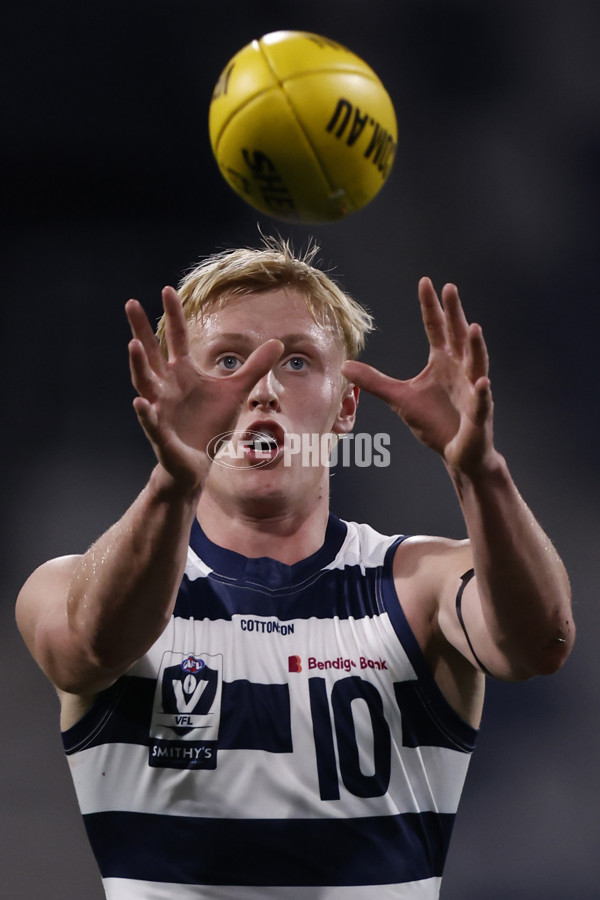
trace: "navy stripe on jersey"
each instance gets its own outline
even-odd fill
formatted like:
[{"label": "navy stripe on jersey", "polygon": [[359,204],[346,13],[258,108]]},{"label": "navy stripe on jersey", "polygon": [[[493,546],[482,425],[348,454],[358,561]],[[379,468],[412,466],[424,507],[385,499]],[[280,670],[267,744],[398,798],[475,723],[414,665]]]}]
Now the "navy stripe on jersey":
[{"label": "navy stripe on jersey", "polygon": [[[291,719],[289,689],[286,684],[264,684],[238,680],[223,683],[220,727],[218,743],[219,749],[246,749],[282,753],[292,753]],[[114,685],[100,694],[96,703],[80,721],[62,735],[65,754],[70,755],[80,750],[112,742],[148,745],[156,683],[154,679],[124,676]]]},{"label": "navy stripe on jersey", "polygon": [[274,590],[268,590],[240,580],[233,582],[215,573],[203,578],[191,580],[184,576],[174,610],[175,617],[230,621],[234,615],[275,617],[282,621],[313,618],[327,619],[337,617],[344,619],[379,615],[383,610],[378,607],[376,587],[380,569],[370,568],[363,571],[359,565],[336,569],[328,569],[313,573],[309,582]]},{"label": "navy stripe on jersey", "polygon": [[347,524],[331,513],[328,519],[323,546],[312,555],[290,566],[268,557],[248,558],[236,552],[220,547],[208,539],[195,518],[192,526],[190,540],[190,547],[209,567],[217,572],[225,573],[228,580],[242,580],[249,584],[254,583],[275,589],[292,584],[298,585],[311,575],[326,566],[337,555],[347,535]]},{"label": "navy stripe on jersey", "polygon": [[[409,682],[397,682],[393,685],[397,703],[402,716],[402,745],[406,747],[433,746],[469,752],[474,749],[477,732],[468,725],[448,706],[449,712],[443,709],[442,716],[448,712],[448,718],[453,721],[442,729],[439,722],[440,714],[431,710],[431,700],[416,680]],[[423,716],[423,709],[427,712],[428,716]],[[442,695],[441,700],[446,703]]]},{"label": "navy stripe on jersey", "polygon": [[430,812],[352,819],[317,819],[239,820],[155,815],[129,812],[102,812],[84,816],[85,825],[103,877],[128,878],[150,881],[190,884],[281,886],[365,885],[399,883],[441,876],[454,819],[453,815]]},{"label": "navy stripe on jersey", "polygon": [[289,753],[293,752],[291,728],[291,718],[289,689],[287,684],[256,684],[246,680],[239,680],[231,683],[223,682],[221,721],[218,743],[219,749],[238,749],[261,750],[279,753]]},{"label": "navy stripe on jersey", "polygon": [[[223,683],[220,732],[217,746],[221,749],[247,749],[283,753],[293,752],[289,690],[287,685],[254,683],[246,680]],[[149,746],[149,734],[156,682],[152,679],[124,675],[115,685],[100,694],[96,703],[78,722],[62,735],[65,754],[70,755],[80,750],[112,742]],[[417,681],[393,683],[395,697],[402,716],[402,746],[439,746],[457,750],[457,742],[441,731],[436,717],[423,717],[423,709],[428,709],[430,705]],[[338,791],[337,771],[332,747],[332,761],[333,783]],[[313,713],[316,729],[318,725],[319,705],[313,697]],[[465,733],[464,739],[474,741],[475,731],[471,729],[472,734]],[[468,728],[459,718],[459,723]]]},{"label": "navy stripe on jersey", "polygon": [[[435,681],[429,666],[407,620],[396,592],[393,576],[393,562],[399,541],[390,546],[385,557],[381,579],[381,595],[392,624],[406,652],[419,680],[419,683],[410,682],[394,686],[397,702],[406,721],[417,721],[420,729],[404,738],[403,725],[403,740],[407,746],[438,745],[470,752],[474,749],[478,731],[465,722],[449,704]],[[426,711],[431,720],[431,729],[419,714],[419,709]]]},{"label": "navy stripe on jersey", "polygon": [[[221,724],[218,746],[224,750],[266,750],[271,753],[289,753],[293,751],[292,743],[289,690],[286,684],[257,684],[244,680],[223,683]],[[122,744],[149,745],[149,733],[156,682],[150,678],[141,678],[125,675],[115,684],[99,695],[96,704],[71,728],[63,733],[63,747],[68,756],[81,750],[115,741]],[[417,681],[394,682],[394,692],[402,717],[402,746],[407,747],[440,746],[456,750],[456,741],[445,738],[434,718],[422,716],[423,709],[429,706]],[[313,707],[316,728],[318,708],[315,700]],[[337,771],[333,762],[334,782],[337,790]]]},{"label": "navy stripe on jersey", "polygon": [[129,735],[139,735],[143,729],[147,732],[150,720],[148,712],[148,698],[150,714],[152,709],[152,701],[156,682],[152,679],[135,679],[145,683],[139,705],[133,704],[127,690],[130,679],[125,675],[107,689],[98,694],[89,710],[72,726],[61,734],[64,751],[68,755],[112,739],[106,734],[113,734],[118,721],[119,732],[125,733],[124,742],[146,743],[147,739],[140,741],[130,739]]}]

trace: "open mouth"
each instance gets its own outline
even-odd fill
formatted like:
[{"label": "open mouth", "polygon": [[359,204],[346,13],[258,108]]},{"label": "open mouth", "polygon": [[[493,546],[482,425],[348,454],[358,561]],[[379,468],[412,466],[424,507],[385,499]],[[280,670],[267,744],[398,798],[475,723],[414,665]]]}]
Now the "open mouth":
[{"label": "open mouth", "polygon": [[258,458],[271,458],[278,452],[278,444],[271,438],[267,438],[263,436],[263,437],[254,440],[249,449],[254,456]]},{"label": "open mouth", "polygon": [[276,423],[255,423],[252,427],[244,431],[237,431],[225,432],[217,436],[207,447],[207,453],[212,460],[219,465],[228,468],[238,468],[245,463],[253,468],[259,468],[267,465],[279,458],[283,451],[285,438],[285,431]]},{"label": "open mouth", "polygon": [[280,449],[283,445],[283,433],[280,429],[269,426],[257,426],[244,433],[242,443],[244,447],[244,454],[249,461],[253,463],[257,463],[261,461],[267,462],[277,457]]},{"label": "open mouth", "polygon": [[254,452],[258,453],[262,452],[266,453],[270,453],[277,450],[279,445],[274,435],[265,433],[254,437],[252,441],[249,445]]}]

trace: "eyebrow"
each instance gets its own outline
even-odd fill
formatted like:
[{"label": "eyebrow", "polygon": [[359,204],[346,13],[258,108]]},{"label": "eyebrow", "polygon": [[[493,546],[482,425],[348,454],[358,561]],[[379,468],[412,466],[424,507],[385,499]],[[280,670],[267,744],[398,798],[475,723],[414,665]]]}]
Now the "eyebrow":
[{"label": "eyebrow", "polygon": [[[229,341],[239,343],[249,344],[253,342],[246,333],[238,333],[229,332],[225,333],[219,333],[205,340],[204,343],[209,346],[224,341]],[[197,335],[193,336],[198,340],[203,340],[203,335],[201,331]]]},{"label": "eyebrow", "polygon": [[[205,345],[209,347],[224,342],[231,342],[248,346],[254,345],[254,339],[246,333],[225,332],[217,334],[209,338],[205,341]],[[308,335],[301,333],[289,333],[278,338],[285,345],[291,344],[308,343],[314,346],[317,346],[316,342]],[[201,334],[197,337],[201,340]]]}]

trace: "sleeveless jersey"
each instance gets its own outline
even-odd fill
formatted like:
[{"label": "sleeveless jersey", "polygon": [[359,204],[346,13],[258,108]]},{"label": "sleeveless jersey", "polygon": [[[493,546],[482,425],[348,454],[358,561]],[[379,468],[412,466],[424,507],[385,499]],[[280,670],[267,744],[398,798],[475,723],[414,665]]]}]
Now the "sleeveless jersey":
[{"label": "sleeveless jersey", "polygon": [[212,544],[194,522],[186,568],[170,623],[149,652],[109,689],[101,693],[84,717],[62,736],[86,829],[110,900],[314,900],[433,900],[437,898],[451,830],[476,734],[449,706],[435,683],[406,620],[392,581],[393,552],[403,538],[382,536],[369,527],[330,517],[322,549],[291,567],[269,558],[247,558]]}]

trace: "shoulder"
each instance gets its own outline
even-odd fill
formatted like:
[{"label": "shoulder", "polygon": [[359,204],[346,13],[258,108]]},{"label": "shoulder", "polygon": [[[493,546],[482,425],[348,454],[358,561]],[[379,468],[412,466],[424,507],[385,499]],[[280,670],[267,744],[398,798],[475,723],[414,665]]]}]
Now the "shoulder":
[{"label": "shoulder", "polygon": [[434,590],[439,589],[447,579],[464,574],[465,566],[469,568],[472,564],[471,544],[468,540],[457,540],[441,537],[425,535],[408,536],[397,548],[394,560],[394,577],[407,583],[416,582],[422,587],[430,586]]},{"label": "shoulder", "polygon": [[346,564],[361,564],[368,568],[372,566],[377,566],[382,564],[389,550],[403,540],[404,536],[399,534],[390,535],[382,534],[368,524],[351,521],[342,521],[346,528],[346,535],[340,552],[344,555]]}]

